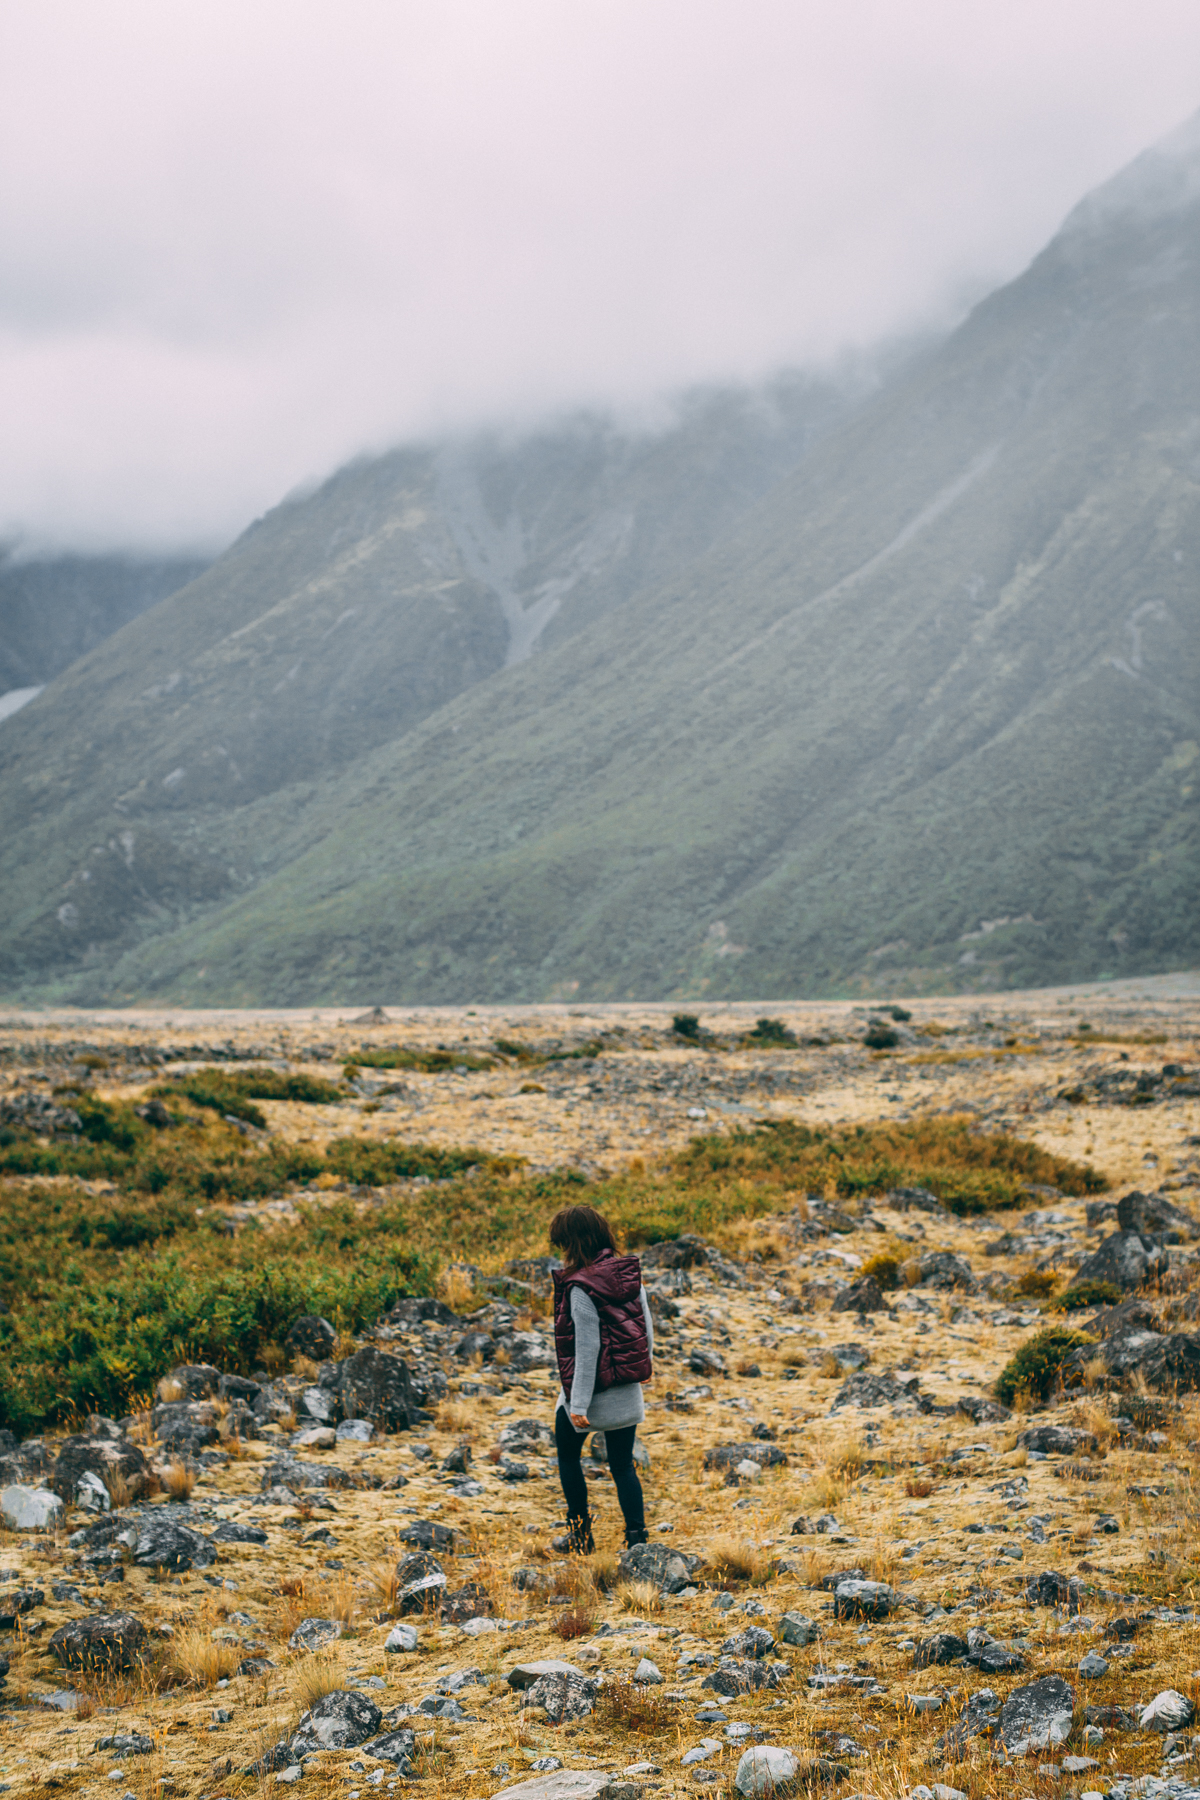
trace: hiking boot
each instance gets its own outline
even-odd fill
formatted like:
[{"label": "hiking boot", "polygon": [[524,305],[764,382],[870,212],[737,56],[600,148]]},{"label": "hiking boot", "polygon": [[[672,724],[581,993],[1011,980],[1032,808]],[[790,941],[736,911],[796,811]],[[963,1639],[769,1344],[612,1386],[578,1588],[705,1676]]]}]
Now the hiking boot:
[{"label": "hiking boot", "polygon": [[568,1518],[567,1547],[571,1553],[585,1555],[593,1553],[595,1548],[590,1515],[585,1514]]},{"label": "hiking boot", "polygon": [[627,1526],[625,1534],[626,1547],[632,1548],[637,1545],[648,1543],[649,1537],[647,1529],[643,1526],[636,1527]]}]

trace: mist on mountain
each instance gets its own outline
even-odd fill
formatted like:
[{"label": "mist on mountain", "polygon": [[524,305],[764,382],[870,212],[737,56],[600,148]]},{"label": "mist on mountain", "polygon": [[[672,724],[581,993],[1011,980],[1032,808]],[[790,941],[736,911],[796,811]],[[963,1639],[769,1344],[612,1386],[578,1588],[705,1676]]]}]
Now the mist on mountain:
[{"label": "mist on mountain", "polygon": [[1200,181],[1200,131],[1195,120],[1080,204],[1024,274],[983,301],[959,329],[867,391],[802,380],[699,397],[670,431],[634,435],[593,417],[518,438],[429,443],[356,464],[265,517],[201,578],[125,625],[0,728],[0,966],[9,992],[97,1001],[150,997],[236,1001],[533,999],[915,991],[1022,985],[1180,966],[1199,949],[1195,766],[1200,750]]}]

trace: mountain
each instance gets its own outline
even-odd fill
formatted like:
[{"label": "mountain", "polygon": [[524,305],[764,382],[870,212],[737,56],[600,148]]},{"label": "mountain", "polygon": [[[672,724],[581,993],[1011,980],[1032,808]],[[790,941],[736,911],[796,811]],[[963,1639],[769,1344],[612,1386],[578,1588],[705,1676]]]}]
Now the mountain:
[{"label": "mountain", "polygon": [[706,471],[705,515],[744,459],[701,455],[707,431],[644,444],[643,463],[589,483],[551,437],[540,476],[533,446],[411,452],[345,472],[318,494],[277,511],[199,582],[144,616],[66,674],[0,734],[0,888],[7,901],[0,955],[8,989],[78,997],[303,1001],[760,996],[1030,985],[1181,966],[1200,949],[1195,783],[1200,737],[1200,119],[1087,198],[1023,275],[985,300],[957,331],[825,428],[779,479],[742,484],[701,545],[683,524],[638,537],[646,488],[676,500]]},{"label": "mountain", "polygon": [[0,549],[0,718],[5,698],[12,692],[41,688],[77,659],[166,596],[197,578],[208,565],[208,559],[180,556],[151,558],[117,554],[45,556],[23,559]]},{"label": "mountain", "polygon": [[561,643],[711,545],[887,374],[888,354],[819,380],[784,376],[758,389],[694,392],[655,425],[624,429],[601,417],[579,417],[537,432],[413,446],[347,467],[313,493],[291,498],[253,526],[207,571],[73,665],[0,735],[0,915],[0,976],[22,987],[72,976],[83,959],[89,984],[121,950],[239,892],[278,862],[273,826],[263,827],[253,804],[274,795],[281,821],[305,810],[315,789],[470,689]]}]

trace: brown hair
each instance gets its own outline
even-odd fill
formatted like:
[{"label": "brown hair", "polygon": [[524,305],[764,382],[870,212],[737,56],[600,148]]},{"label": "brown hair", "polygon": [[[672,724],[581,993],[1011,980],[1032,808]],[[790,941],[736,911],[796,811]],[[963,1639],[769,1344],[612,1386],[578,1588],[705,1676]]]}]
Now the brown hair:
[{"label": "brown hair", "polygon": [[571,1271],[587,1266],[606,1249],[616,1254],[617,1248],[611,1228],[602,1214],[590,1205],[577,1205],[561,1209],[550,1222],[549,1237],[551,1245],[561,1250],[566,1268]]}]

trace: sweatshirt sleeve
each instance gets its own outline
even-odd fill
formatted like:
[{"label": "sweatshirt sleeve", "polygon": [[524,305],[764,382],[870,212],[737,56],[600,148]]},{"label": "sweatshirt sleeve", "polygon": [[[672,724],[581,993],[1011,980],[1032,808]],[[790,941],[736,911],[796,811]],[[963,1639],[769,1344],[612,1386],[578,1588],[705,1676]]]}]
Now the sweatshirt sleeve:
[{"label": "sweatshirt sleeve", "polygon": [[640,1288],[640,1298],[644,1321],[651,1358],[653,1358],[654,1346],[654,1333],[653,1320],[645,1287]]},{"label": "sweatshirt sleeve", "polygon": [[600,1347],[600,1333],[598,1313],[593,1301],[580,1285],[576,1284],[571,1288],[571,1310],[575,1333],[575,1358],[572,1388],[568,1400],[568,1411],[572,1414],[586,1416],[593,1398]]}]

